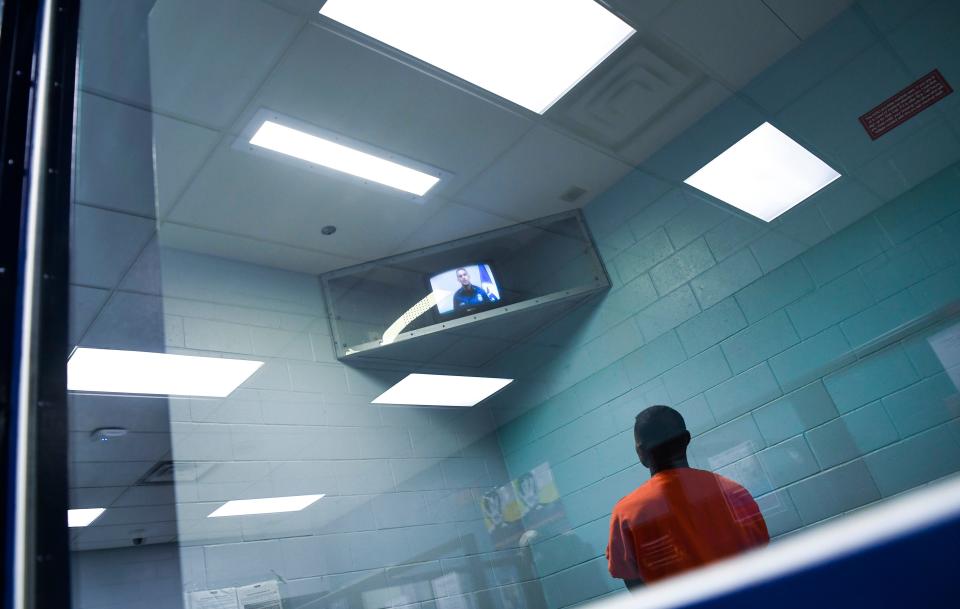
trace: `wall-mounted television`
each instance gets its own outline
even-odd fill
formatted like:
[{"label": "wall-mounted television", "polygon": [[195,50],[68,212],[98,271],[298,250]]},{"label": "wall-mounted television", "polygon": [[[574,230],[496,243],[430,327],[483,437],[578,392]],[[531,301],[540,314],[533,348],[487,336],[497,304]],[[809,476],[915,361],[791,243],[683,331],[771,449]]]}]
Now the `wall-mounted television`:
[{"label": "wall-mounted television", "polygon": [[429,278],[430,286],[436,300],[436,311],[442,317],[454,317],[467,314],[500,305],[501,301],[500,289],[490,264],[483,262],[475,262],[462,265],[437,273]]}]

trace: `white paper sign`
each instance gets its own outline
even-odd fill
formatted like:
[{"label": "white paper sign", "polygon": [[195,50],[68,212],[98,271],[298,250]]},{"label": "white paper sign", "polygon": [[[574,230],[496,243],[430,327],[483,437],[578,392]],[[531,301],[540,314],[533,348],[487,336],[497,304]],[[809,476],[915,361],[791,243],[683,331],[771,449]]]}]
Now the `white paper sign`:
[{"label": "white paper sign", "polygon": [[188,594],[190,609],[240,609],[238,602],[237,592],[235,588],[226,588],[222,589],[195,591]]},{"label": "white paper sign", "polygon": [[276,580],[262,582],[237,588],[237,595],[241,609],[282,609],[282,603],[278,584]]}]

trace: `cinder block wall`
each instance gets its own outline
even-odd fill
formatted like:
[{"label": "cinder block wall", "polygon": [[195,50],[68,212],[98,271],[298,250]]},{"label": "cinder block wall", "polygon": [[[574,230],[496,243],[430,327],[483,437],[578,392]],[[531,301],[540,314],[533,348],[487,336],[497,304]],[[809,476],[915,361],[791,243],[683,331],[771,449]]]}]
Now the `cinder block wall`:
[{"label": "cinder block wall", "polygon": [[[215,461],[215,468],[196,485],[196,500],[189,485],[178,485],[180,543],[192,564],[200,560],[203,580],[190,585],[214,588],[282,575],[292,606],[324,596],[343,599],[350,607],[362,599],[376,606],[413,605],[441,600],[498,607],[502,594],[542,600],[527,549],[496,550],[483,526],[478,496],[506,478],[489,410],[378,407],[369,402],[404,375],[399,372],[355,369],[336,362],[317,278],[173,251],[163,261],[165,312],[170,326],[183,328],[182,343],[171,349],[195,354],[252,357],[266,361],[263,368],[224,402],[190,401],[189,409],[174,407],[173,457],[180,461]],[[326,492],[326,496],[302,513],[210,520],[204,516],[224,499]]]},{"label": "cinder block wall", "polygon": [[[510,473],[515,476],[545,461],[552,465],[572,530],[533,546],[536,563],[550,607],[561,607],[619,586],[605,574],[606,519],[614,502],[647,479],[632,449],[632,419],[642,406],[660,403],[673,405],[683,413],[694,436],[691,448],[692,465],[719,472],[744,484],[758,499],[775,537],[960,470],[960,424],[957,391],[928,342],[931,336],[960,323],[956,317],[862,357],[856,351],[908,321],[920,319],[960,299],[960,166],[954,166],[766,274],[749,248],[718,260],[701,234],[690,245],[674,248],[665,235],[689,221],[682,211],[651,231],[664,239],[660,250],[653,253],[644,237],[608,261],[617,274],[617,287],[592,312],[592,316],[558,353],[524,379],[530,394],[554,394],[502,427],[498,433]],[[636,314],[606,305],[626,292],[636,304]],[[672,273],[671,291],[660,294],[657,279],[670,267],[685,270]],[[691,251],[704,251],[706,270],[686,263]],[[522,400],[500,407],[500,416],[508,416]],[[704,208],[709,204],[690,200],[687,209]],[[594,590],[571,582],[595,581]],[[649,257],[641,266],[629,258]],[[670,193],[659,201],[678,201]]]},{"label": "cinder block wall", "polygon": [[[168,353],[261,360],[266,364],[227,399],[170,399],[170,444],[175,462],[197,465],[197,478],[176,483],[179,564],[185,592],[243,585],[282,577],[286,608],[313,604],[321,597],[337,606],[391,606],[432,609],[435,604],[497,608],[507,601],[535,608],[544,606],[528,548],[496,549],[483,524],[479,496],[507,478],[490,410],[387,407],[372,405],[371,400],[403,376],[403,372],[351,368],[335,360],[318,277],[174,250],[153,248],[140,259],[108,307],[108,319],[132,324],[148,310],[162,317]],[[77,606],[91,609],[123,602],[132,607],[154,607],[157,599],[141,595],[140,570],[159,550],[146,546],[74,554],[82,579],[78,585]],[[316,493],[327,495],[301,512],[211,519],[206,517],[226,500]],[[96,330],[81,344],[100,345]],[[165,568],[177,570],[176,556]],[[149,281],[153,295],[141,290]]]},{"label": "cinder block wall", "polygon": [[[520,380],[492,405],[502,425],[498,435],[512,476],[546,461],[553,467],[570,526],[566,533],[537,540],[533,554],[549,608],[559,608],[623,589],[607,575],[604,556],[609,512],[614,502],[647,479],[632,447],[632,417],[645,405],[667,403],[682,411],[693,433],[692,463],[742,482],[758,499],[774,536],[781,536],[960,470],[960,427],[957,391],[927,340],[960,320],[936,325],[867,355],[860,350],[871,341],[960,299],[960,104],[955,95],[876,141],[868,139],[856,117],[935,66],[952,82],[960,82],[960,10],[955,3],[937,2],[902,11],[867,2],[854,7],[801,46],[587,207],[586,215],[615,287],[598,302],[543,332],[490,368],[492,372],[514,372]],[[770,225],[734,213],[682,185],[683,179],[766,119],[833,165],[844,177]]]}]

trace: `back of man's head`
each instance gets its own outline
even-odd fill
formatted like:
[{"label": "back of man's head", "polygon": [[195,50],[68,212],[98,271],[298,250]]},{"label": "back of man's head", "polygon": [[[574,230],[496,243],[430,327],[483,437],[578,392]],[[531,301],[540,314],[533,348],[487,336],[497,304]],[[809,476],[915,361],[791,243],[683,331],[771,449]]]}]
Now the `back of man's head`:
[{"label": "back of man's head", "polygon": [[634,433],[638,454],[643,452],[649,455],[654,460],[660,460],[684,455],[690,436],[688,432],[682,415],[674,409],[664,405],[657,405],[646,408],[635,417]]}]

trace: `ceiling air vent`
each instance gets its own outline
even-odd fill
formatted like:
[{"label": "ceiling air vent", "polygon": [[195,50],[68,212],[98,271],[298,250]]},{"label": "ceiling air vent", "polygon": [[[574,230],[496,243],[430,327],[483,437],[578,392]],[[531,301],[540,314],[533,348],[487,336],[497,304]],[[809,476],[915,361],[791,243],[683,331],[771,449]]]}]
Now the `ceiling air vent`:
[{"label": "ceiling air vent", "polygon": [[587,192],[584,188],[576,186],[572,186],[560,196],[561,200],[572,203],[577,201]]}]

